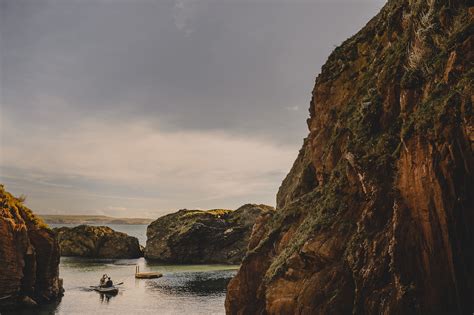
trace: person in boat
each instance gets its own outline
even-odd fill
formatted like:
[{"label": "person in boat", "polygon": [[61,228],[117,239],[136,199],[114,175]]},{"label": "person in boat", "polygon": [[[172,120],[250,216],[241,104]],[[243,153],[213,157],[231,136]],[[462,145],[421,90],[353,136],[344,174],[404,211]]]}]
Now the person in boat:
[{"label": "person in boat", "polygon": [[100,280],[100,287],[101,287],[105,286],[107,279],[107,274],[104,274]]},{"label": "person in boat", "polygon": [[105,288],[106,287],[108,288],[113,286],[113,282],[109,276],[108,279],[105,284]]}]

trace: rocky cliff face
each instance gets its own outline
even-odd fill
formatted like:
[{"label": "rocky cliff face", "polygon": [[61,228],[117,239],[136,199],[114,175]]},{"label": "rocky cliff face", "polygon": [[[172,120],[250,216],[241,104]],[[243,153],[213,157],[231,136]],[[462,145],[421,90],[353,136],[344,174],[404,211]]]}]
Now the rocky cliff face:
[{"label": "rocky cliff face", "polygon": [[472,153],[474,134],[472,110],[473,96],[473,25],[474,7],[469,7],[467,1],[392,0],[357,34],[345,42],[332,53],[317,79],[310,107],[309,135],[292,169],[280,188],[275,215],[260,224],[259,231],[252,236],[248,253],[236,277],[229,283],[225,310],[230,314],[467,314],[473,313],[473,178],[474,166]]},{"label": "rocky cliff face", "polygon": [[221,209],[205,211],[199,210],[183,210],[161,217],[149,225],[147,231],[147,241],[145,252],[145,258],[171,263],[240,263],[246,251],[252,228],[257,218],[261,215],[270,215],[275,211],[271,206],[247,204],[234,211]]},{"label": "rocky cliff face", "polygon": [[118,232],[106,226],[95,226],[81,225],[73,228],[63,227],[54,229],[58,236],[61,252],[61,256],[70,256],[94,258],[105,258],[118,259],[137,258],[143,256],[143,252],[136,237],[129,236],[126,233]]},{"label": "rocky cliff face", "polygon": [[0,290],[0,310],[15,307],[24,304],[47,303],[57,299],[62,295],[62,282],[59,278],[59,247],[55,234],[18,199],[5,191],[3,185],[0,185]]}]

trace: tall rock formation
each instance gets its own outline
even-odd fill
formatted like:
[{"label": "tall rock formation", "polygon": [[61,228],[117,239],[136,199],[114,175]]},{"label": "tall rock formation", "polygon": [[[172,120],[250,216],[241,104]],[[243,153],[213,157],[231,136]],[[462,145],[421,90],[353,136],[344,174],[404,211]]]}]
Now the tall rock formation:
[{"label": "tall rock formation", "polygon": [[147,242],[145,250],[145,258],[170,263],[223,263],[236,264],[240,263],[246,252],[253,225],[259,216],[272,216],[274,208],[264,205],[247,204],[234,211],[230,210],[218,209],[206,211],[200,210],[183,210],[160,217],[149,225],[147,231]]},{"label": "tall rock formation", "polygon": [[236,277],[229,284],[225,305],[228,314],[473,314],[473,178],[474,166],[472,153],[474,137],[474,120],[472,114],[474,45],[473,28],[474,7],[469,7],[468,1],[409,0],[390,0],[379,13],[362,30],[334,50],[317,78],[310,106],[309,135],[293,167],[279,190],[276,214],[259,225],[260,232],[252,234],[250,249]]},{"label": "tall rock formation", "polygon": [[23,304],[47,303],[58,299],[62,294],[62,282],[59,278],[59,247],[55,234],[18,199],[5,191],[3,185],[0,185],[0,203],[1,207],[0,220],[0,310],[17,306]]}]

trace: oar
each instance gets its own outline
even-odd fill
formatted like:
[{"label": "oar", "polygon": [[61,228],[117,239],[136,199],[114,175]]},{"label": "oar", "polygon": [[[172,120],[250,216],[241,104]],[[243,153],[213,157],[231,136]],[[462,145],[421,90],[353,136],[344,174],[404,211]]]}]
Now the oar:
[{"label": "oar", "polygon": [[[114,284],[114,286],[119,285],[121,285],[125,283],[123,282],[119,282],[121,283]],[[90,288],[96,288],[101,286],[90,286]]]}]

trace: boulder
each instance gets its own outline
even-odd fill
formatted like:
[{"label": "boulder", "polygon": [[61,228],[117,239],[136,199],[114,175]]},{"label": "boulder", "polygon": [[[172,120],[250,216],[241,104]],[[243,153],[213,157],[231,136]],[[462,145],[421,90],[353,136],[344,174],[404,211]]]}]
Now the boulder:
[{"label": "boulder", "polygon": [[247,204],[234,211],[221,209],[205,211],[201,210],[182,210],[159,218],[148,226],[147,233],[147,241],[145,251],[145,258],[168,263],[219,263],[236,264],[240,263],[246,252],[252,228],[257,218],[261,215],[273,213],[274,209],[269,206],[263,205]]},{"label": "boulder", "polygon": [[56,228],[53,230],[57,233],[61,250],[61,256],[69,256],[95,258],[118,259],[137,258],[143,256],[143,252],[136,237],[129,236],[125,233],[115,231],[109,227],[103,226],[95,226],[82,225],[70,228],[66,227]]}]

